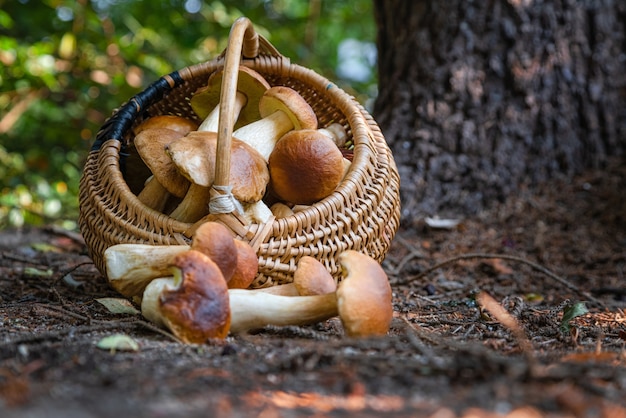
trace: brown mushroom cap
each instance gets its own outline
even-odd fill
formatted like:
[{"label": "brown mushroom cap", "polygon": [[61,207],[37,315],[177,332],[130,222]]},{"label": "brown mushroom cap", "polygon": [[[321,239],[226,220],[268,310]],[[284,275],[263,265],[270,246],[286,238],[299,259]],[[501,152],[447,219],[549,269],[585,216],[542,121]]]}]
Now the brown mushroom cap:
[{"label": "brown mushroom cap", "polygon": [[337,285],[334,279],[326,267],[319,261],[313,257],[309,256],[303,256],[298,262],[296,271],[294,272],[293,281],[289,283],[262,288],[254,289],[252,291],[284,296],[313,296],[330,294],[336,292]]},{"label": "brown mushroom cap", "polygon": [[270,178],[267,164],[264,158],[252,147],[236,138],[232,138],[232,144],[230,174],[229,184],[233,187],[232,193],[241,203],[251,203],[260,201],[263,197]]},{"label": "brown mushroom cap", "polygon": [[338,260],[343,270],[345,277],[339,286],[337,292],[337,307],[344,328],[347,335],[355,337],[378,335],[385,335],[388,331],[393,316],[392,293],[387,275],[377,261],[366,255],[353,250],[346,250],[339,255]]},{"label": "brown mushroom cap", "polygon": [[134,139],[134,143],[137,151],[156,179],[168,192],[178,197],[183,197],[189,188],[189,183],[187,179],[181,175],[165,151],[165,148],[171,143],[179,139],[185,135],[178,131],[167,128],[151,128],[142,130]]},{"label": "brown mushroom cap", "polygon": [[316,115],[311,107],[301,95],[291,88],[283,86],[275,86],[267,90],[260,100],[259,105],[260,116],[264,118],[269,116],[276,111],[282,111],[288,116],[296,130],[301,129],[316,129],[318,124]]},{"label": "brown mushroom cap", "polygon": [[[246,66],[240,66],[238,76],[237,91],[245,96],[246,102],[241,110],[237,120],[235,126],[245,125],[261,118],[258,105],[261,97],[270,87],[266,80],[257,72]],[[190,100],[191,107],[198,116],[203,119],[207,117],[212,110],[220,103],[221,86],[223,77],[223,69],[210,75],[207,85],[197,90]]]},{"label": "brown mushroom cap", "polygon": [[297,291],[298,295],[303,296],[321,295],[335,292],[338,289],[336,283],[329,271],[322,263],[315,258],[310,256],[303,256],[298,262],[297,268],[294,274],[293,283]]},{"label": "brown mushroom cap", "polygon": [[246,242],[236,239],[234,240],[237,250],[237,265],[232,277],[227,284],[229,289],[247,289],[255,279],[258,272],[258,256],[252,247]]},{"label": "brown mushroom cap", "polygon": [[278,142],[269,158],[270,185],[273,192],[282,200],[295,204],[312,204],[330,195],[336,188],[342,180],[344,170],[342,154],[333,141],[325,135],[315,130],[308,129],[287,132]]},{"label": "brown mushroom cap", "polygon": [[237,248],[235,244],[235,239],[227,227],[220,223],[216,222],[206,222],[197,228],[192,239],[191,249],[201,252],[213,260],[219,267],[226,282],[230,281],[237,266]]},{"label": "brown mushroom cap", "polygon": [[180,116],[170,115],[157,115],[145,120],[133,129],[134,134],[136,135],[147,129],[158,128],[167,128],[179,132],[183,136],[192,131],[197,130],[198,124],[193,121]]},{"label": "brown mushroom cap", "polygon": [[204,343],[210,338],[225,338],[229,332],[231,319],[228,290],[225,281],[219,268],[209,257],[197,251],[191,250],[174,257],[172,269],[175,275],[175,281],[179,281],[177,288],[163,290],[159,299],[160,311],[166,326],[181,340],[188,343]]},{"label": "brown mushroom cap", "polygon": [[200,119],[205,119],[214,109],[219,104],[221,91],[221,82],[223,74],[223,70],[210,74],[207,85],[197,89],[190,99],[190,104],[193,110]]},{"label": "brown mushroom cap", "polygon": [[274,216],[278,219],[285,218],[289,216],[291,216],[295,213],[292,208],[287,205],[281,202],[277,202],[270,206],[270,209]]},{"label": "brown mushroom cap", "polygon": [[182,175],[195,184],[205,187],[211,186],[214,180],[217,139],[217,134],[214,132],[204,132],[194,131],[181,138],[168,144],[165,148],[167,153]]},{"label": "brown mushroom cap", "polygon": [[[209,187],[214,183],[217,142],[217,133],[195,131],[182,138],[169,144],[166,148],[169,155],[182,174],[195,184],[205,187]],[[229,184],[233,187],[232,194],[241,202],[255,202],[262,199],[269,180],[269,171],[263,158],[251,147],[236,138],[232,138],[231,153],[230,176]]]}]

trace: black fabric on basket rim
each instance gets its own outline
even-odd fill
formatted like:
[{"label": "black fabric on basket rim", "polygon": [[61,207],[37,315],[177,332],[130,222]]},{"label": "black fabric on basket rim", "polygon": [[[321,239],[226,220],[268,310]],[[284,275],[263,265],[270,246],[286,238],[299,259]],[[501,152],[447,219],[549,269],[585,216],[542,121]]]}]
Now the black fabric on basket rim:
[{"label": "black fabric on basket rim", "polygon": [[[149,85],[146,89],[134,96],[127,102],[105,122],[98,133],[95,141],[91,148],[91,151],[98,151],[104,142],[110,139],[121,141],[124,135],[128,130],[136,118],[151,105],[161,100],[165,94],[184,83],[186,81],[180,76],[179,71],[175,71],[161,78]],[[125,156],[125,144],[122,143],[120,154]],[[170,80],[174,80],[174,85],[170,85]]]}]

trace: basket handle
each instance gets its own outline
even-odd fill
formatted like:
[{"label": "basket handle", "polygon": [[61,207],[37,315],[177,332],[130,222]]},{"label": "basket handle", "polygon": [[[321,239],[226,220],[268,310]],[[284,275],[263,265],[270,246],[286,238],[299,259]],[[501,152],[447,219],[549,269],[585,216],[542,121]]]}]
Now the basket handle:
[{"label": "basket handle", "polygon": [[234,122],[233,117],[237,87],[239,67],[242,55],[247,58],[255,58],[259,52],[259,36],[254,29],[251,21],[247,18],[241,17],[234,22],[229,35],[228,46],[225,51],[224,64],[224,70],[220,95],[218,131],[216,157],[215,178],[211,193],[211,199],[209,203],[212,213],[231,213],[240,209],[240,205],[232,195],[229,183],[230,171],[230,163],[232,136]]}]

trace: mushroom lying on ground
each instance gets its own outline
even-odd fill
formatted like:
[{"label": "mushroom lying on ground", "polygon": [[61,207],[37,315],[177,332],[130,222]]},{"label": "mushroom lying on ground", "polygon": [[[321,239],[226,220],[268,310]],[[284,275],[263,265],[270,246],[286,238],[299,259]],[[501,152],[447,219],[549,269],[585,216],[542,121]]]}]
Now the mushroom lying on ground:
[{"label": "mushroom lying on ground", "polygon": [[262,119],[243,126],[233,132],[233,136],[249,144],[259,152],[263,157],[267,161],[277,141],[286,133],[294,129],[317,129],[317,117],[312,108],[301,95],[291,88],[282,86],[274,86],[267,90],[260,100],[259,109]]},{"label": "mushroom lying on ground", "polygon": [[191,246],[183,245],[118,244],[107,248],[104,253],[107,279],[112,288],[124,296],[129,298],[140,297],[146,287],[152,280],[170,275],[170,267],[175,257],[180,254],[191,249],[201,252],[213,259],[222,272],[222,276],[229,276],[228,285],[234,288],[247,288],[255,278],[258,270],[258,259],[256,254],[249,244],[240,240],[235,240],[225,226],[214,222],[207,222],[199,227],[192,240]]},{"label": "mushroom lying on ground", "polygon": [[124,243],[111,246],[104,251],[104,257],[106,269],[106,276],[110,286],[122,295],[129,298],[140,296],[146,287],[153,279],[170,275],[170,268],[172,261],[177,255],[190,249],[188,245],[157,245]]},{"label": "mushroom lying on ground", "polygon": [[251,245],[246,242],[236,239],[234,239],[237,253],[237,260],[236,267],[231,278],[227,284],[229,289],[247,289],[253,282],[257,275],[259,266],[258,257]]},{"label": "mushroom lying on ground", "polygon": [[341,152],[332,139],[317,130],[305,129],[290,131],[280,138],[269,158],[270,188],[275,195],[284,201],[296,204],[312,204],[330,195],[336,188],[344,177],[344,159]]},{"label": "mushroom lying on ground", "polygon": [[239,332],[271,325],[283,326],[288,325],[305,325],[325,320],[338,315],[348,336],[361,337],[387,334],[393,314],[391,288],[386,274],[378,262],[371,257],[353,250],[347,250],[340,254],[338,259],[345,276],[334,293],[314,296],[283,296],[254,291],[233,289],[229,291],[231,314],[231,332]]},{"label": "mushroom lying on ground", "polygon": [[[194,223],[210,212],[208,207],[210,188],[213,184],[215,177],[215,166],[217,146],[217,134],[213,132],[204,132],[196,131],[167,145],[166,151],[182,175],[191,181],[189,189],[183,200],[169,216],[180,221]],[[261,156],[250,146],[236,138],[232,138],[230,174],[230,183],[233,195],[240,203],[255,203],[261,201],[269,180],[269,173],[267,165]]]},{"label": "mushroom lying on ground", "polygon": [[263,288],[255,289],[252,291],[265,292],[270,294],[286,296],[307,296],[322,295],[332,293],[337,290],[337,285],[331,274],[322,263],[315,258],[310,256],[302,256],[297,265],[296,271],[294,272],[293,281],[289,283]]},{"label": "mushroom lying on ground", "polygon": [[[227,286],[220,269],[209,257],[195,250],[187,250],[179,254],[171,261],[174,277],[156,278],[149,283],[144,291],[141,306],[143,315],[149,320],[160,326],[166,326],[183,341],[200,343],[209,338],[224,338],[230,326],[230,332],[239,332],[271,325],[304,325],[322,321],[339,315],[346,334],[352,337],[363,337],[387,334],[392,317],[391,288],[382,267],[371,257],[352,250],[346,251],[339,255],[339,261],[345,275],[336,292],[313,296],[282,296],[259,291],[236,289],[226,290]],[[223,295],[227,291],[228,297],[226,304]]]},{"label": "mushroom lying on ground", "polygon": [[205,222],[197,228],[194,234],[192,242],[191,249],[199,251],[208,256],[218,265],[226,281],[229,288],[248,288],[256,276],[258,271],[258,257],[256,253],[249,243],[234,238],[232,234],[228,228],[222,224],[217,222]]},{"label": "mushroom lying on ground", "polygon": [[213,260],[219,267],[226,282],[230,281],[236,269],[237,259],[238,254],[235,240],[227,227],[220,223],[216,222],[206,222],[197,229],[193,237],[191,248],[201,252]]},{"label": "mushroom lying on ground", "polygon": [[159,325],[167,328],[184,343],[204,343],[211,338],[225,338],[229,331],[231,319],[227,285],[218,266],[207,256],[195,250],[190,250],[177,255],[172,262],[173,277],[154,279],[145,289],[141,306],[142,314],[149,320]]}]

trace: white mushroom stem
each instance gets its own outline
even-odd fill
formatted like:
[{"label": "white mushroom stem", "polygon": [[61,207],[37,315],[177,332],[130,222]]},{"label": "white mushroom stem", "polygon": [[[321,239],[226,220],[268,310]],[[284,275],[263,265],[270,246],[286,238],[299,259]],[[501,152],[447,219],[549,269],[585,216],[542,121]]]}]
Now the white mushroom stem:
[{"label": "white mushroom stem", "polygon": [[167,189],[152,175],[146,181],[142,190],[137,196],[138,199],[147,206],[161,212],[165,206],[170,195]]},{"label": "white mushroom stem", "polygon": [[343,173],[342,178],[346,178],[345,177],[349,171],[352,164],[352,162],[344,157],[342,158],[343,168]]},{"label": "white mushroom stem", "polygon": [[104,256],[106,268],[106,275],[110,285],[122,295],[128,297],[140,296],[145,288],[154,278],[167,276],[171,274],[170,268],[173,260],[177,255],[191,248],[187,245],[163,245],[157,246],[145,244],[117,244],[105,249]]},{"label": "white mushroom stem", "polygon": [[231,326],[230,331],[234,333],[261,328],[268,325],[284,326],[291,325],[305,325],[323,321],[338,315],[337,299],[335,293],[316,296],[285,296],[275,295],[264,292],[256,292],[239,289],[229,289],[231,316]]},{"label": "white mushroom stem", "polygon": [[144,292],[141,302],[141,311],[143,316],[148,320],[158,326],[165,327],[165,324],[159,308],[159,300],[161,293],[165,290],[175,290],[177,287],[174,277],[163,277],[154,279],[149,283]]},{"label": "white mushroom stem", "polygon": [[339,148],[344,147],[347,141],[347,132],[341,124],[337,123],[334,123],[325,128],[320,128],[317,130],[332,139]]},{"label": "white mushroom stem", "polygon": [[263,157],[267,161],[277,141],[287,132],[294,128],[293,122],[285,112],[278,110],[270,115],[257,121],[241,127],[233,132],[233,136],[247,143],[257,150]]},{"label": "white mushroom stem", "polygon": [[247,203],[243,204],[244,211],[243,215],[249,223],[266,223],[270,221],[274,216],[272,212],[268,206],[261,200],[253,203]]},{"label": "white mushroom stem", "polygon": [[288,283],[266,287],[261,288],[249,289],[249,291],[254,292],[262,292],[268,294],[283,296],[301,296],[293,282]]},{"label": "white mushroom stem", "polygon": [[263,157],[267,161],[276,143],[284,134],[293,129],[317,129],[318,123],[316,114],[311,107],[301,95],[291,88],[283,86],[275,86],[268,89],[259,100],[259,112],[262,118],[256,121],[243,126],[233,132],[233,136],[247,143],[258,151]]},{"label": "white mushroom stem", "polygon": [[[219,117],[220,113],[219,110],[220,106],[218,102],[218,104],[209,114],[200,125],[197,130],[200,131],[217,132],[219,125]],[[235,98],[235,106],[233,112],[233,123],[237,120],[241,111],[247,102],[247,96],[237,90]]]},{"label": "white mushroom stem", "polygon": [[206,187],[191,183],[188,191],[184,198],[178,205],[169,215],[170,217],[182,222],[193,223],[209,213],[208,204],[210,197],[210,187]]}]

